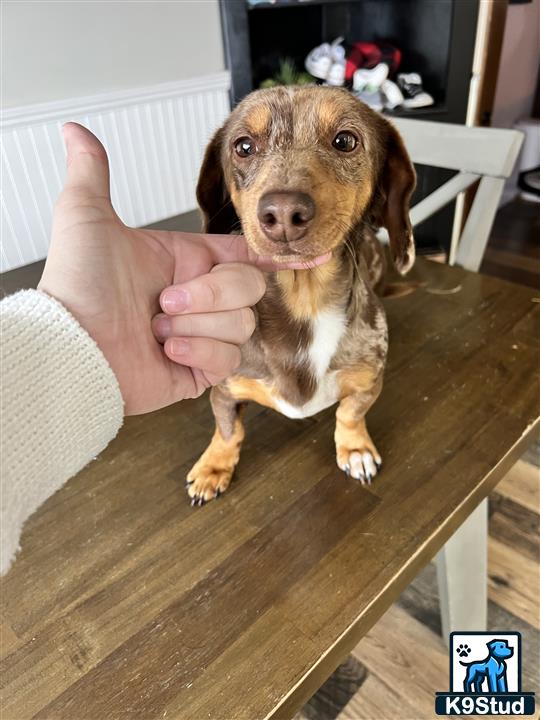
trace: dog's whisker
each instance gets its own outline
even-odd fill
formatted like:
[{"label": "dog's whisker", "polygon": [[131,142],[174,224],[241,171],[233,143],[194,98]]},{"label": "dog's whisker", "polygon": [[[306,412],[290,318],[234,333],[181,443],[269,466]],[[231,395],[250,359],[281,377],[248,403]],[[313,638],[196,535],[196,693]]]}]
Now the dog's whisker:
[{"label": "dog's whisker", "polygon": [[346,237],[344,244],[350,255],[352,260],[355,272],[358,278],[360,278],[360,271],[357,260],[355,252],[353,248],[350,244],[350,240]]},{"label": "dog's whisker", "polygon": [[210,224],[219,214],[221,212],[230,205],[232,205],[232,199],[229,198],[228,200],[223,202],[223,203],[219,208],[217,212],[208,218],[207,223],[208,224]]}]

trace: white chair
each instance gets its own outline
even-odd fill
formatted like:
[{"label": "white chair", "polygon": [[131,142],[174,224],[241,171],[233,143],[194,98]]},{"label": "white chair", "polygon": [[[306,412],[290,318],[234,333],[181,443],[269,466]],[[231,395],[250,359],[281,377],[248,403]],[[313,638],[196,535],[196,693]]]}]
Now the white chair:
[{"label": "white chair", "polygon": [[505,183],[512,172],[523,141],[523,134],[514,130],[474,127],[397,118],[392,120],[404,139],[411,157],[415,163],[458,171],[456,175],[412,208],[410,216],[414,228],[454,199],[462,192],[480,179],[475,199],[460,237],[456,237],[449,254],[449,261],[472,271],[479,269]]},{"label": "white chair", "polygon": [[[392,120],[402,136],[414,163],[459,171],[456,175],[412,208],[410,216],[414,228],[454,199],[470,186],[479,181],[478,189],[462,232],[454,232],[449,255],[449,263],[459,265],[470,271],[478,271],[483,257],[506,180],[511,174],[523,142],[523,134],[514,130],[474,127],[397,118]],[[487,624],[487,561],[488,507],[486,498],[475,509],[438,554],[436,560],[443,636],[446,642],[450,632],[457,630],[485,631]],[[384,230],[380,235],[384,241]]]}]

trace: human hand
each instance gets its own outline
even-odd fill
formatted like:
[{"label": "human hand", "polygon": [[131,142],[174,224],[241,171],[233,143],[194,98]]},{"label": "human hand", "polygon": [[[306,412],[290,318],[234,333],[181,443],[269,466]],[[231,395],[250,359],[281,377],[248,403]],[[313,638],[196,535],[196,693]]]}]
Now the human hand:
[{"label": "human hand", "polygon": [[[226,236],[134,229],[123,224],[114,211],[110,198],[108,160],[104,148],[94,135],[77,123],[68,123],[63,129],[67,150],[67,181],[55,208],[50,249],[38,288],[60,301],[96,341],[117,376],[127,415],[151,411],[185,398],[199,396],[209,385],[217,383],[232,372],[240,360],[239,346],[248,339],[255,326],[250,308],[263,296],[265,284],[262,271],[300,266],[278,264],[252,253],[241,236]],[[169,337],[163,347],[154,338],[151,321],[158,314],[153,327],[159,336],[166,316],[159,314],[161,292],[161,304],[167,313],[175,314],[179,311],[169,299],[183,297],[189,303],[184,314],[174,318],[174,335],[183,334],[183,339]]]}]

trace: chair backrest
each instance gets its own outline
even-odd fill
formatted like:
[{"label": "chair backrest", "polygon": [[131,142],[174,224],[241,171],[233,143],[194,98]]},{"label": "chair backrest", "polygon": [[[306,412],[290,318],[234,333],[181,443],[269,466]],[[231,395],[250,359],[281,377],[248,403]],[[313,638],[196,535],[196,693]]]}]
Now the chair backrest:
[{"label": "chair backrest", "polygon": [[412,208],[410,215],[413,227],[418,225],[454,199],[463,191],[480,180],[477,192],[456,248],[451,248],[450,261],[474,271],[479,269],[506,180],[511,174],[523,140],[523,134],[514,130],[477,127],[399,118],[391,119],[402,136],[414,163],[459,171],[456,175]]}]

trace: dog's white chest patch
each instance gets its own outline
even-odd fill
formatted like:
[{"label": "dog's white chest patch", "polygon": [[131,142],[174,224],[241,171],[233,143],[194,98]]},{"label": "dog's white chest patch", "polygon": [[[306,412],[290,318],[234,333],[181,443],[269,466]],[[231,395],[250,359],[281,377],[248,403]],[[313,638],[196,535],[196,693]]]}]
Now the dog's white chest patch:
[{"label": "dog's white chest patch", "polygon": [[320,312],[314,319],[312,331],[313,335],[312,342],[307,352],[307,359],[311,366],[317,385],[316,391],[311,399],[302,406],[296,406],[292,405],[282,398],[276,398],[276,407],[282,414],[295,419],[309,417],[334,404],[338,399],[337,372],[328,370],[331,361],[336,352],[346,327],[346,320],[344,311],[340,309],[328,309]]},{"label": "dog's white chest patch", "polygon": [[308,354],[316,379],[321,379],[327,372],[330,362],[336,351],[345,330],[346,322],[344,310],[338,309],[330,309],[319,312],[314,320],[313,327],[313,339]]}]

